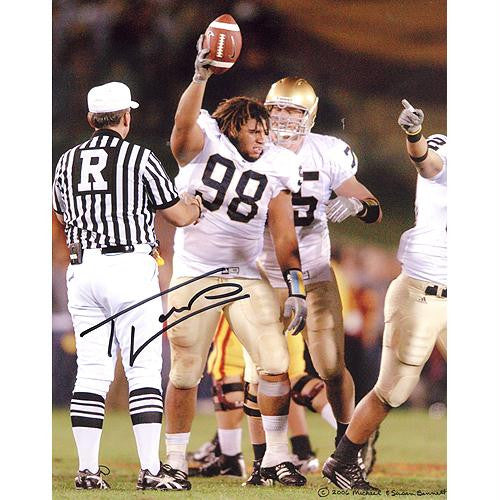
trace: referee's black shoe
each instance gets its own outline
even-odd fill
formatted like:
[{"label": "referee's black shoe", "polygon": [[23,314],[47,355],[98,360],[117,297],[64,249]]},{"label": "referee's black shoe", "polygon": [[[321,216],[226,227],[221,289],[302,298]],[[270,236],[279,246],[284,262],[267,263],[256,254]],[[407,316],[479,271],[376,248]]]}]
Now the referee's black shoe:
[{"label": "referee's black shoe", "polygon": [[370,491],[375,492],[380,491],[378,488],[374,487],[367,482],[363,471],[358,463],[347,464],[338,460],[331,455],[326,461],[323,467],[322,472],[323,476],[328,479],[342,490],[349,490]]},{"label": "referee's black shoe", "polygon": [[307,482],[306,478],[298,471],[292,462],[287,461],[271,467],[260,467],[260,476],[265,480],[272,480],[273,482],[277,482],[286,486],[304,486]]}]

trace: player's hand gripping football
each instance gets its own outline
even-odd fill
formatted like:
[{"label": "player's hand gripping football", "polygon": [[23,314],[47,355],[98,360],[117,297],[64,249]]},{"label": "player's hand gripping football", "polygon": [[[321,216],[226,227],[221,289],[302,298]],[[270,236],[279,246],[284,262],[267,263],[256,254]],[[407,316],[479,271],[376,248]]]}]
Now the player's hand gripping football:
[{"label": "player's hand gripping football", "polygon": [[332,200],[329,200],[326,204],[326,212],[327,218],[333,222],[339,223],[351,216],[355,216],[363,209],[363,205],[357,198],[339,196]]},{"label": "player's hand gripping football", "polygon": [[306,322],[307,312],[306,299],[302,297],[296,296],[291,296],[284,302],[284,312],[283,314],[285,318],[289,317],[293,314],[292,320],[290,322],[285,332],[285,334],[297,335],[299,333],[304,329]]},{"label": "player's hand gripping football", "polygon": [[398,119],[398,123],[408,135],[413,135],[417,134],[421,131],[424,118],[424,112],[420,109],[415,109],[405,98],[401,102],[404,108],[401,112]]},{"label": "player's hand gripping football", "polygon": [[208,48],[203,48],[204,33],[199,38],[196,46],[197,50],[197,56],[195,60],[195,72],[193,78],[193,82],[198,83],[207,81],[209,77],[213,74],[210,68],[210,64],[212,60],[206,57],[211,50]]}]

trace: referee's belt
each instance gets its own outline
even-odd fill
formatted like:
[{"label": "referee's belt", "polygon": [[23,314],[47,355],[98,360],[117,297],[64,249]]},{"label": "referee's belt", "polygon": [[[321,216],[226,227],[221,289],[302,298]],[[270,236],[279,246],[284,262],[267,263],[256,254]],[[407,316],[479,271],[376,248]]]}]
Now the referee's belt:
[{"label": "referee's belt", "polygon": [[71,265],[82,264],[83,254],[100,254],[104,255],[130,253],[134,252],[147,253],[151,253],[154,247],[149,244],[125,245],[120,245],[110,246],[94,249],[83,249],[80,243],[74,243],[69,245],[70,261]]},{"label": "referee's belt", "polygon": [[440,297],[447,298],[447,288],[440,287],[439,288],[437,284],[433,286],[427,286],[425,290],[425,294],[427,295],[431,295]]}]

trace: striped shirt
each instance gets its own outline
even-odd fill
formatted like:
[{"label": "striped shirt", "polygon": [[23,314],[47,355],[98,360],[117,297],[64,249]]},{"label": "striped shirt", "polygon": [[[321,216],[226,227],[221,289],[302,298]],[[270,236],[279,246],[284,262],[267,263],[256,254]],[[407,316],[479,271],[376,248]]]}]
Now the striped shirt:
[{"label": "striped shirt", "polygon": [[157,157],[149,149],[123,140],[117,132],[107,129],[102,129],[95,132],[89,140],[72,148],[62,155],[57,164],[53,186],[53,207],[56,212],[63,215],[68,245],[80,241],[84,248],[98,248],[117,245],[154,244],[156,240],[154,229],[154,210],[167,208],[178,202],[179,198],[175,187]]}]

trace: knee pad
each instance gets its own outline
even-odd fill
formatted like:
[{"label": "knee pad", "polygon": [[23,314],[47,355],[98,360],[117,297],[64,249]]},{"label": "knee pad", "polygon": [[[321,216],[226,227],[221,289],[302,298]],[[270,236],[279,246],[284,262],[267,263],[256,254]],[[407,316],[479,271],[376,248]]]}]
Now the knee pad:
[{"label": "knee pad", "polygon": [[243,409],[245,414],[250,417],[256,417],[260,418],[261,414],[258,405],[257,396],[249,393],[249,388],[250,384],[247,382],[245,382],[244,393],[244,404]]},{"label": "knee pad", "polygon": [[331,380],[342,375],[345,367],[344,354],[338,346],[331,331],[323,330],[314,332],[308,331],[308,347],[313,365],[320,378],[324,380]]},{"label": "knee pad", "polygon": [[375,393],[382,402],[394,408],[398,407],[408,400],[409,397],[419,381],[419,374],[411,375],[401,376],[393,383],[391,388],[385,387],[381,387],[381,384],[377,383],[374,388]]},{"label": "knee pad", "polygon": [[204,361],[200,355],[181,352],[173,353],[170,373],[169,378],[174,386],[179,389],[188,389],[196,387],[199,383],[203,374],[204,365]]},{"label": "knee pad", "polygon": [[81,392],[92,393],[97,394],[101,396],[105,399],[108,392],[111,381],[107,380],[100,380],[87,378],[77,377],[74,388],[74,392]]},{"label": "knee pad", "polygon": [[[288,372],[289,362],[289,357],[288,350],[284,349],[282,357],[281,355],[272,356],[270,355],[261,355],[260,358],[261,369],[258,374],[273,375],[279,375]],[[258,381],[261,383],[261,380]]]},{"label": "knee pad", "polygon": [[[306,407],[313,412],[317,411],[313,408],[312,401],[317,395],[324,387],[324,382],[309,375],[304,375],[291,387],[291,396],[294,402],[299,405]],[[311,381],[317,381],[305,394],[302,392],[306,384]]]},{"label": "knee pad", "polygon": [[224,384],[219,382],[215,382],[212,388],[212,394],[215,400],[214,405],[215,411],[226,411],[243,408],[243,401],[227,401],[226,395],[231,393],[243,391],[244,390],[242,382],[228,383]]}]

